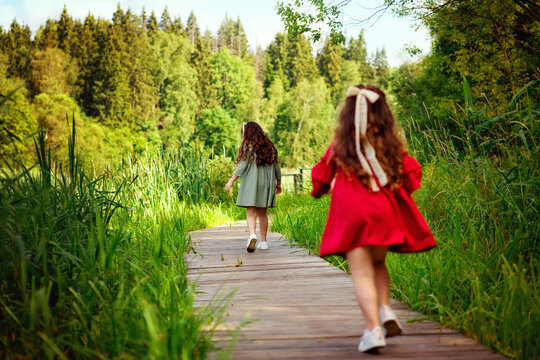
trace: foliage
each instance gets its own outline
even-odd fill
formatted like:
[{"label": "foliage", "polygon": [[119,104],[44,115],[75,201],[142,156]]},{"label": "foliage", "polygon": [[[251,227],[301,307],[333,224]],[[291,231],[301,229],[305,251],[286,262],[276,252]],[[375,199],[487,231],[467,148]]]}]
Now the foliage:
[{"label": "foliage", "polygon": [[216,92],[216,98],[219,105],[229,112],[235,118],[241,121],[248,121],[253,119],[247,118],[246,113],[251,99],[251,95],[255,92],[256,84],[255,75],[252,68],[237,57],[232,55],[226,47],[219,52],[213,55],[210,60],[212,71],[212,85]]},{"label": "foliage", "polygon": [[163,141],[167,144],[187,142],[192,138],[195,128],[195,117],[198,107],[198,95],[195,91],[197,79],[195,70],[189,66],[189,59],[191,55],[191,46],[186,38],[177,36],[173,33],[158,32],[150,40],[153,52],[154,66],[152,73],[155,84],[159,92],[160,117],[159,126],[161,128]]},{"label": "foliage", "polygon": [[107,170],[111,171],[116,168],[121,162],[126,160],[128,156],[133,157],[139,157],[147,151],[151,151],[156,148],[156,144],[149,141],[148,137],[144,133],[132,131],[131,129],[124,127],[115,128],[111,129],[92,119],[82,117],[78,123],[77,130],[80,137],[85,140],[78,147],[80,160],[82,165],[96,174],[100,174]]},{"label": "foliage", "polygon": [[318,55],[318,65],[320,73],[325,79],[331,90],[334,95],[339,94],[341,83],[340,78],[343,62],[343,56],[344,50],[341,44],[333,45],[329,39],[325,42],[323,49]]},{"label": "foliage", "polygon": [[[440,248],[429,254],[389,260],[395,279],[394,295],[446,324],[450,324],[507,355],[521,357],[539,356],[534,336],[537,332],[538,266],[538,103],[539,31],[536,7],[531,2],[503,0],[385,1],[377,11],[391,10],[418,18],[430,29],[434,47],[420,62],[389,70],[384,49],[368,56],[363,33],[346,41],[340,34],[339,13],[349,0],[331,3],[327,7],[322,0],[296,1],[277,6],[294,38],[278,33],[267,49],[257,49],[255,54],[248,48],[242,24],[226,17],[218,34],[202,33],[192,12],[184,25],[165,10],[158,20],[154,12],[138,16],[119,6],[110,20],[88,16],[82,21],[71,17],[65,7],[57,20],[48,19],[33,37],[29,28],[14,21],[8,29],[0,29],[0,146],[3,171],[21,171],[2,178],[0,226],[2,245],[0,324],[5,331],[1,337],[3,357],[179,357],[205,357],[209,342],[218,312],[193,313],[193,288],[185,281],[184,253],[189,247],[188,230],[238,218],[243,212],[232,206],[235,197],[221,191],[234,168],[233,158],[241,121],[259,121],[275,143],[284,166],[313,165],[331,140],[335,107],[350,84],[373,83],[383,87],[404,128],[411,149],[425,165],[426,182],[416,197],[439,240]],[[285,197],[276,211],[275,225],[315,251],[329,201]],[[315,60],[310,40],[321,40],[319,23],[328,22],[333,34]],[[77,162],[71,140],[66,115],[74,116],[80,141]],[[28,141],[40,122],[44,127],[39,148],[30,154]],[[40,158],[42,168],[27,172],[33,156]],[[89,170],[107,175],[95,178],[85,176]],[[334,257],[334,264],[346,269],[344,261]],[[108,221],[108,214],[119,204],[123,204]],[[15,90],[27,82],[30,89]]]},{"label": "foliage", "polygon": [[197,78],[198,80],[196,88],[197,98],[199,102],[199,110],[212,107],[215,102],[215,92],[212,86],[213,80],[212,67],[211,69],[210,62],[211,52],[207,42],[199,37],[194,46],[194,50],[191,56],[191,63],[193,67],[197,72]]},{"label": "foliage", "polygon": [[340,74],[340,81],[343,85],[340,94],[343,97],[346,93],[347,87],[358,84],[370,84],[374,83],[375,76],[375,72],[369,61],[363,31],[359,33],[358,38],[350,38],[347,43],[344,50],[343,59],[344,59]]},{"label": "foliage", "polygon": [[29,101],[26,97],[26,89],[23,89],[24,83],[19,79],[6,77],[8,64],[8,57],[0,52],[0,158],[2,161],[0,168],[6,166],[16,166],[16,155],[19,154],[25,157],[29,157],[31,145],[28,137],[37,129],[37,125],[32,107]]},{"label": "foliage", "polygon": [[236,169],[236,164],[228,157],[224,155],[215,155],[209,162],[208,167],[209,165],[208,182],[210,187],[214,202],[218,204],[233,204],[238,194],[239,187],[237,183],[232,187],[230,193],[224,192],[225,185]]},{"label": "foliage", "polygon": [[221,25],[218,31],[217,36],[218,49],[228,48],[231,54],[234,54],[243,59],[247,54],[248,49],[247,38],[244,30],[239,18],[235,21],[231,19],[226,16]]},{"label": "foliage", "polygon": [[[342,25],[338,19],[341,13],[339,4],[326,6],[323,0],[294,0],[294,6],[287,5],[283,2],[278,2],[277,11],[285,25],[285,27],[290,34],[295,37],[303,34],[307,32],[312,34],[314,41],[319,41],[322,31],[322,22],[330,28],[330,40],[335,44],[346,41],[341,31]],[[310,6],[313,10],[315,14],[297,11],[305,6]],[[308,3],[311,5],[303,5]]]},{"label": "foliage", "polygon": [[196,41],[200,36],[200,32],[194,12],[192,11],[189,16],[186,24],[186,28],[185,30],[186,34],[192,45],[194,45]]},{"label": "foliage", "polygon": [[47,144],[54,154],[59,153],[61,149],[66,149],[67,139],[64,135],[69,133],[68,128],[67,115],[76,114],[76,118],[80,120],[80,111],[74,99],[65,94],[58,94],[50,95],[46,93],[41,93],[35,97],[33,105],[36,118],[38,124],[42,125],[45,135]]},{"label": "foliage", "polygon": [[538,49],[540,30],[537,25],[537,20],[532,19],[518,2],[507,0],[488,1],[483,0],[457,1],[451,6],[443,7],[425,21],[434,39],[432,57],[437,57],[449,80],[458,81],[464,75],[469,79],[472,93],[475,98],[485,97],[490,99],[493,105],[508,102],[515,93],[530,80],[540,64],[534,48]]},{"label": "foliage", "polygon": [[15,78],[27,79],[29,74],[29,69],[32,47],[30,28],[26,25],[22,26],[14,19],[8,32],[2,35],[0,43],[2,46],[3,51],[8,57],[8,65],[6,71],[6,77]]},{"label": "foliage", "polygon": [[386,52],[384,48],[380,50],[378,48],[372,61],[376,79],[376,85],[384,90],[388,88],[389,82],[388,83],[389,77],[389,68],[388,63],[386,57]]},{"label": "foliage", "polygon": [[37,50],[34,54],[30,64],[30,78],[33,90],[39,93],[46,93],[50,95],[58,94],[62,93],[69,94],[77,78],[78,72],[76,65],[72,63],[71,57],[58,48],[46,48],[42,50]]},{"label": "foliage", "polygon": [[284,34],[278,33],[273,41],[268,47],[266,51],[266,68],[264,76],[264,84],[266,88],[279,77],[284,84],[287,90],[295,86],[301,81],[305,79],[311,80],[316,76],[317,72],[316,64],[311,54],[312,50],[309,40],[303,36],[299,36],[295,39],[291,39]]},{"label": "foliage", "polygon": [[156,116],[157,90],[153,85],[153,80],[150,75],[150,67],[152,63],[151,53],[146,34],[139,26],[139,20],[128,10],[125,14],[119,5],[117,10],[113,15],[113,24],[106,29],[105,36],[112,40],[103,42],[101,46],[103,54],[98,61],[94,93],[94,108],[98,116],[104,121],[111,125],[123,125],[139,130],[145,130],[149,128],[155,128],[154,122]]},{"label": "foliage", "polygon": [[240,126],[239,122],[232,117],[231,116],[228,111],[220,107],[213,107],[215,108],[203,110],[197,126],[197,137],[205,139],[205,146],[216,149],[214,150],[219,153],[223,151],[227,154],[234,154],[235,152],[240,134],[239,130]]},{"label": "foliage", "polygon": [[280,158],[286,167],[298,167],[313,164],[319,158],[331,141],[333,134],[334,123],[333,119],[335,111],[330,98],[330,93],[325,84],[324,79],[320,78],[314,82],[302,81],[291,93],[281,108],[275,123],[273,138],[275,139],[278,150],[285,149],[291,150],[281,152]]},{"label": "foliage", "polygon": [[262,107],[260,124],[267,134],[273,138],[272,140],[275,141],[274,137],[276,120],[279,112],[286,100],[288,93],[285,91],[283,82],[280,78],[276,78],[269,86],[266,90],[267,95],[265,99]]},{"label": "foliage", "polygon": [[54,163],[62,164],[62,159],[67,159],[67,140],[64,134],[69,134],[68,128],[67,115],[74,116],[79,136],[85,140],[78,146],[81,164],[98,173],[112,167],[128,154],[135,155],[143,153],[147,147],[153,148],[156,144],[152,144],[144,134],[133,131],[126,127],[109,128],[98,122],[81,114],[80,110],[73,99],[64,94],[59,94],[50,96],[44,92],[34,98],[34,111],[37,122],[42,125],[46,137],[45,141],[52,151]]}]

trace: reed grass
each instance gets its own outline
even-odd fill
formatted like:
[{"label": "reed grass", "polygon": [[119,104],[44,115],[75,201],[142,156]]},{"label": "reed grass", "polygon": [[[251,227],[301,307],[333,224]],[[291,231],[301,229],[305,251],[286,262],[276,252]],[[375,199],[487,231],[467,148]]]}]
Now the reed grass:
[{"label": "reed grass", "polygon": [[[475,109],[468,87],[464,86],[466,104],[456,112],[456,123],[459,133],[452,133],[434,122],[428,127],[422,127],[412,119],[403,124],[410,152],[423,164],[423,185],[414,194],[414,198],[439,243],[437,248],[427,253],[415,254],[390,254],[387,263],[392,279],[392,296],[404,302],[413,309],[424,313],[430,318],[457,329],[505,356],[522,359],[537,358],[540,354],[537,338],[540,331],[540,284],[539,279],[540,229],[538,199],[540,180],[538,104],[528,97],[527,88],[519,92],[505,110],[495,117],[484,116],[484,109]],[[272,229],[287,235],[291,240],[317,253],[329,206],[329,197],[318,202],[305,195],[291,195],[279,198]],[[330,258],[331,262],[342,268],[347,269],[345,260]],[[423,119],[421,123],[426,124],[430,119]]]},{"label": "reed grass", "polygon": [[122,167],[96,178],[90,178],[79,164],[76,154],[74,126],[69,142],[69,158],[64,169],[52,163],[42,130],[35,143],[40,164],[33,169],[26,169],[21,162],[22,172],[4,172],[0,179],[0,238],[0,294],[0,357],[9,359],[22,358],[171,358],[204,359],[210,351],[216,351],[218,357],[225,357],[230,348],[216,349],[211,341],[231,294],[224,294],[202,308],[196,308],[194,304],[195,284],[187,281],[185,257],[192,245],[187,231],[237,219],[242,213],[228,205],[208,202],[213,193],[201,175],[210,172],[207,162],[198,162],[196,151],[172,154],[153,155],[149,153],[142,159],[128,159]]}]

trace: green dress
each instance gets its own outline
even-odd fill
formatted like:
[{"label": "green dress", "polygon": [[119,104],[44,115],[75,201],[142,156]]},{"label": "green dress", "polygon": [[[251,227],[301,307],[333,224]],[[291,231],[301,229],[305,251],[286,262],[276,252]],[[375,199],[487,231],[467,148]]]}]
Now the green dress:
[{"label": "green dress", "polygon": [[270,165],[257,166],[255,158],[253,161],[244,160],[239,162],[238,166],[234,174],[241,178],[240,187],[236,204],[239,207],[262,207],[266,208],[275,206],[276,181],[281,179],[281,171],[277,161]]}]

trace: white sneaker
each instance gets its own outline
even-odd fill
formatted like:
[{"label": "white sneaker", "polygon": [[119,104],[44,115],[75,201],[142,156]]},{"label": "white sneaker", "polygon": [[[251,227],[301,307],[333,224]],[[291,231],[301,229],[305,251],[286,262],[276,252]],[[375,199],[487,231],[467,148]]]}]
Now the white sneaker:
[{"label": "white sneaker", "polygon": [[260,241],[257,246],[257,249],[262,250],[267,250],[269,249],[267,241]]},{"label": "white sneaker", "polygon": [[367,352],[375,350],[386,346],[386,342],[381,327],[377,326],[373,330],[369,331],[368,329],[364,330],[364,333],[360,340],[358,347],[359,352]]},{"label": "white sneaker", "polygon": [[402,334],[402,328],[396,315],[394,311],[387,305],[382,304],[379,309],[379,313],[380,321],[384,329],[385,336],[390,337]]},{"label": "white sneaker", "polygon": [[246,244],[247,250],[247,252],[251,253],[255,251],[257,243],[257,239],[255,235],[253,233],[248,240]]}]

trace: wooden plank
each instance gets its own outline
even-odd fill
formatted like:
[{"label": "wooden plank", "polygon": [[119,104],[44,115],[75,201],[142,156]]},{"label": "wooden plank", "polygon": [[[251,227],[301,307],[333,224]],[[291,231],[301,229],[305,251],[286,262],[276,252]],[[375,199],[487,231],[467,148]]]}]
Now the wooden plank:
[{"label": "wooden plank", "polygon": [[[357,352],[357,345],[365,324],[355,296],[350,276],[302,248],[291,248],[289,241],[280,234],[270,233],[268,239],[271,250],[246,253],[245,246],[248,232],[244,221],[220,226],[190,233],[196,252],[188,258],[188,277],[197,283],[197,297],[194,305],[201,307],[220,296],[236,291],[224,315],[224,323],[219,326],[214,337],[217,347],[223,347],[231,338],[231,331],[241,324],[243,320],[249,319],[248,323],[243,327],[232,355],[233,359],[345,359],[365,358],[372,356]],[[471,339],[431,321],[415,322],[424,316],[410,309],[393,299],[392,304],[404,328],[404,335],[387,339],[388,346],[380,350],[380,358],[413,359],[493,359],[502,357],[477,344]]]}]

